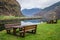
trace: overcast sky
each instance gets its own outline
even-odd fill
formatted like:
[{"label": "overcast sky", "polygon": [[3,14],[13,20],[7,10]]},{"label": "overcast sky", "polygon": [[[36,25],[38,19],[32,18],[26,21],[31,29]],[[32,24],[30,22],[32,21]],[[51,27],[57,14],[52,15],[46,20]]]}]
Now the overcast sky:
[{"label": "overcast sky", "polygon": [[21,5],[21,9],[26,9],[37,8],[42,8],[42,9],[51,5],[59,1],[60,1],[60,0],[17,0],[20,4]]}]

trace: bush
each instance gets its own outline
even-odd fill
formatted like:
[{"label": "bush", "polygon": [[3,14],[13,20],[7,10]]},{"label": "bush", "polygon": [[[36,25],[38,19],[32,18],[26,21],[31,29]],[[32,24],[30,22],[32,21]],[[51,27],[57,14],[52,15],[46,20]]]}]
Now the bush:
[{"label": "bush", "polygon": [[5,29],[4,24],[0,24],[0,31],[1,31]]}]

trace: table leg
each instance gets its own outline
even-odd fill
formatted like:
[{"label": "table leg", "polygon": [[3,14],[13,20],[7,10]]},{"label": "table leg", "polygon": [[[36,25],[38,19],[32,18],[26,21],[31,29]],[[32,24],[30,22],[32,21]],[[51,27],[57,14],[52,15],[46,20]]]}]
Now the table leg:
[{"label": "table leg", "polygon": [[6,30],[8,35],[9,33],[10,35],[10,30]]},{"label": "table leg", "polygon": [[36,25],[34,30],[32,30],[33,35],[34,34],[36,34],[37,27]]},{"label": "table leg", "polygon": [[25,37],[25,28],[22,28],[19,30],[24,32],[20,32],[20,36],[23,37]]},{"label": "table leg", "polygon": [[16,35],[16,28],[13,28],[13,34]]}]

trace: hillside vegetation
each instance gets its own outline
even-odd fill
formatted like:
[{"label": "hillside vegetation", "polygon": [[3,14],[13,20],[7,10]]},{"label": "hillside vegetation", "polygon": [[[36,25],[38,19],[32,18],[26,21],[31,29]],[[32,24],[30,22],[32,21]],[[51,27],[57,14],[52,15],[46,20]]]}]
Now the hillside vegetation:
[{"label": "hillside vegetation", "polygon": [[19,3],[15,0],[0,0],[0,15],[9,16],[9,15],[16,16],[23,16],[23,14],[21,12],[21,8]]}]

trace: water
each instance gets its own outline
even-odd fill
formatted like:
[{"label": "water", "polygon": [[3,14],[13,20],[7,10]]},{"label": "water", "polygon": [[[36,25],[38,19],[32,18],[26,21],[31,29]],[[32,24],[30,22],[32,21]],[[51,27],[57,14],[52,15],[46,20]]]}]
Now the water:
[{"label": "water", "polygon": [[39,24],[40,22],[39,18],[38,20],[29,20],[21,21],[21,25],[25,25],[34,24]]},{"label": "water", "polygon": [[40,19],[36,20],[26,20],[23,22],[29,22],[36,23],[40,23]]}]

